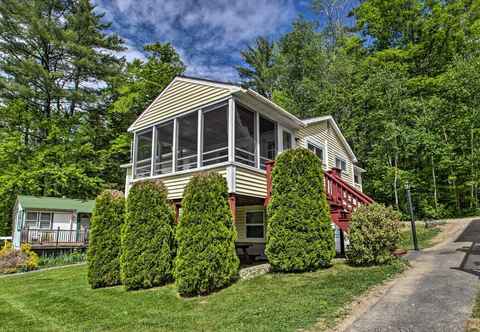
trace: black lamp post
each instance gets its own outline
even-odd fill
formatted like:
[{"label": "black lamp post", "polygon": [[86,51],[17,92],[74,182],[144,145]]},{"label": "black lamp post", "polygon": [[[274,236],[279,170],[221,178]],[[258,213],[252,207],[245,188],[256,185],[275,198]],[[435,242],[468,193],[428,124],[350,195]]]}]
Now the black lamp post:
[{"label": "black lamp post", "polygon": [[414,250],[418,251],[419,250],[417,237],[416,230],[415,220],[414,215],[412,202],[411,197],[410,186],[408,182],[405,185],[405,186],[407,197],[411,218],[411,226],[413,242],[414,246]]}]

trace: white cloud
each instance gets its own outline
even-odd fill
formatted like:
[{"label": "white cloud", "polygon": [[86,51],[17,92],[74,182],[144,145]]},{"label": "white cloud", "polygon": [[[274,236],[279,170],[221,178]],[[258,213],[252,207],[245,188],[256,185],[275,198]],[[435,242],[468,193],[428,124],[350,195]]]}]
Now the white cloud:
[{"label": "white cloud", "polygon": [[118,57],[125,57],[125,59],[129,62],[133,61],[135,59],[145,60],[146,58],[144,54],[127,41],[126,46],[125,44],[126,50],[118,52],[117,53]]},{"label": "white cloud", "polygon": [[[122,22],[114,22],[114,28],[120,29],[118,33],[132,39],[136,36],[144,37],[146,33],[150,42],[161,41],[170,41],[181,54],[182,58],[188,67],[187,73],[221,79],[238,79],[234,66],[227,65],[225,59],[234,62],[238,61],[239,51],[254,40],[258,36],[270,36],[275,34],[292,20],[297,14],[292,0],[243,0],[239,1],[219,0],[200,1],[192,0],[117,0],[112,2],[105,0],[94,0],[99,9],[114,12],[107,14],[108,18],[122,16]],[[124,55],[129,59],[140,56],[140,52],[131,47]]]}]

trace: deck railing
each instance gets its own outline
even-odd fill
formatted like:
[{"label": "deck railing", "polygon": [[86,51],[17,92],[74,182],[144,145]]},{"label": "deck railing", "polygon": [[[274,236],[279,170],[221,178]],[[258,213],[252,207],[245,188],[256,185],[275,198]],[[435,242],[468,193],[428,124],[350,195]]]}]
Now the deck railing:
[{"label": "deck railing", "polygon": [[63,246],[70,245],[88,245],[88,229],[73,230],[53,229],[30,229],[28,228],[21,231],[21,243],[27,243],[33,245]]},{"label": "deck railing", "polygon": [[[334,223],[344,231],[348,231],[348,226],[351,214],[358,206],[372,204],[374,200],[349,184],[341,178],[341,171],[335,168],[324,173],[324,185],[328,203],[329,203],[332,222]],[[266,208],[270,200],[272,188],[272,172],[274,165],[274,161],[268,161],[265,163],[267,186],[267,196],[264,203]]]}]

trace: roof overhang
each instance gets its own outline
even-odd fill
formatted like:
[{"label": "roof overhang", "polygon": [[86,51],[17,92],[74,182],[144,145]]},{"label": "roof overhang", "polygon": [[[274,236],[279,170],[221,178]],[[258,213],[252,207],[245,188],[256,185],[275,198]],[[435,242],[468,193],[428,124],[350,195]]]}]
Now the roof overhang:
[{"label": "roof overhang", "polygon": [[301,128],[303,126],[303,122],[298,118],[273,102],[253,90],[249,89],[242,89],[232,93],[233,96],[239,98],[241,102],[243,98],[243,100],[248,100],[259,106],[264,114],[273,118],[271,120],[278,120],[288,127],[295,129]]},{"label": "roof overhang", "polygon": [[351,158],[354,163],[358,162],[358,160],[355,155],[353,151],[341,131],[333,117],[329,115],[325,116],[324,116],[307,119],[302,120],[304,126],[308,126],[317,124],[323,122],[327,122],[331,125],[334,130],[347,151]]}]

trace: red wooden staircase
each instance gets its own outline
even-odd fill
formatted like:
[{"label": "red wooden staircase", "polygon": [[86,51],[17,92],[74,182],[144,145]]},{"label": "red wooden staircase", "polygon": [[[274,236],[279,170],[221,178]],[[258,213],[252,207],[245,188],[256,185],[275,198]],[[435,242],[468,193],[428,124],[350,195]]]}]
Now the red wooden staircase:
[{"label": "red wooden staircase", "polygon": [[[341,178],[341,171],[335,168],[324,173],[325,178],[324,179],[325,192],[327,196],[327,200],[330,206],[330,211],[332,222],[340,228],[344,232],[348,232],[349,223],[351,218],[351,214],[359,205],[367,205],[373,203],[373,199],[363,193],[349,184]],[[267,196],[265,200],[265,206],[267,206],[271,197],[272,183],[271,173],[274,165],[274,161],[268,161],[266,164],[267,188]]]}]

